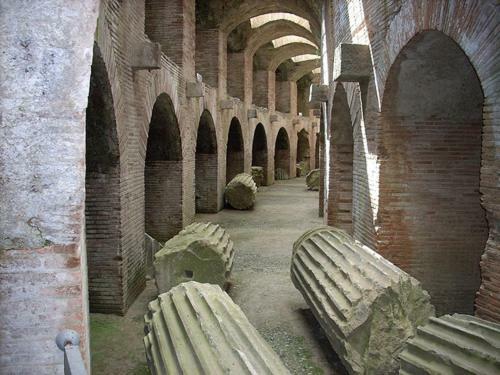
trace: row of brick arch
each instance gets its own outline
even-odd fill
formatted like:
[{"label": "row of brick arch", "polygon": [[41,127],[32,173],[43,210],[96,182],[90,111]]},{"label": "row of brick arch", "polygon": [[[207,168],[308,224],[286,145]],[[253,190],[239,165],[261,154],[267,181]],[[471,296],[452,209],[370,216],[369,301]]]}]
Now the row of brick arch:
[{"label": "row of brick arch", "polygon": [[[123,242],[129,234],[124,232],[124,222],[129,222],[134,215],[134,226],[144,226],[143,232],[162,242],[174,236],[186,223],[184,208],[191,203],[197,212],[204,213],[218,212],[223,206],[221,191],[226,183],[237,174],[248,170],[245,166],[245,153],[251,151],[251,163],[264,169],[264,184],[270,184],[274,181],[273,171],[278,168],[285,170],[287,176],[294,176],[296,160],[292,160],[292,155],[302,158],[308,155],[309,138],[304,128],[297,134],[297,148],[306,149],[299,152],[292,151],[290,135],[285,127],[280,127],[276,135],[270,134],[272,127],[259,122],[254,128],[251,140],[245,140],[241,123],[237,117],[233,117],[222,142],[219,140],[222,127],[216,125],[212,114],[206,109],[202,112],[196,127],[196,132],[193,162],[186,162],[183,142],[191,142],[191,138],[183,139],[174,104],[170,96],[164,92],[158,95],[152,106],[147,131],[146,149],[144,153],[143,202],[137,199],[134,206],[127,205],[122,186],[125,182],[127,163],[121,163],[120,148],[112,89],[100,50],[96,45],[94,49],[86,122],[86,234],[88,257],[89,292],[91,311],[124,313],[124,273],[128,269],[124,265]],[[194,169],[194,202],[185,204],[186,167]],[[247,144],[252,144],[251,150],[246,150]],[[221,162],[225,159],[225,172]],[[310,166],[313,161],[306,159]]]}]

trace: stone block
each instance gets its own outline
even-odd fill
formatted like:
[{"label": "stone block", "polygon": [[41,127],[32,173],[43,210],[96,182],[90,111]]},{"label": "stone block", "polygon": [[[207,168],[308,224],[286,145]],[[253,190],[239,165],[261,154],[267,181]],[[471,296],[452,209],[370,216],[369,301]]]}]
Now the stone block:
[{"label": "stone block", "polygon": [[217,284],[224,287],[230,274],[233,262],[234,252],[233,243],[228,234],[221,226],[210,223],[193,223],[166,242],[162,249],[155,254],[154,266],[156,283],[159,293],[164,293],[180,283],[192,280],[202,282]]},{"label": "stone block", "polygon": [[159,43],[155,43],[148,41],[141,41],[136,44],[131,55],[131,63],[132,69],[137,70],[153,70],[161,68],[161,46]]},{"label": "stone block", "polygon": [[273,122],[277,122],[278,120],[278,115],[274,114],[272,115],[270,115],[270,120],[271,124]]},{"label": "stone block", "polygon": [[418,326],[425,324],[435,313],[428,294],[421,286],[419,282],[382,257],[374,251],[354,240],[344,231],[329,226],[306,231],[294,244],[291,271],[292,282],[302,294],[327,336],[332,346],[350,374],[394,374],[399,367],[398,356],[402,350],[407,339],[412,338],[415,334]]},{"label": "stone block", "polygon": [[316,108],[320,108],[321,103],[324,102],[328,102],[328,98],[329,86],[327,85],[316,84],[312,84],[310,90],[309,102],[311,107]]},{"label": "stone block", "polygon": [[222,100],[219,102],[219,106],[221,110],[232,110],[234,106],[234,102],[231,100]]},{"label": "stone block", "polygon": [[248,109],[247,112],[247,117],[248,119],[252,119],[257,118],[257,109]]},{"label": "stone block", "polygon": [[500,324],[486,321],[469,315],[454,314],[452,315],[445,315],[439,318],[431,318],[428,324],[419,327],[416,336],[408,341],[404,350],[400,355],[401,365],[400,374],[492,374],[500,374]]},{"label": "stone block", "polygon": [[309,190],[319,191],[320,177],[320,170],[318,169],[313,169],[307,174],[306,179],[306,184]]},{"label": "stone block", "polygon": [[263,167],[257,166],[253,166],[251,167],[252,177],[257,187],[262,186],[264,179],[264,171]]},{"label": "stone block", "polygon": [[204,97],[204,84],[201,82],[187,82],[186,85],[186,97],[189,98],[197,98]]},{"label": "stone block", "polygon": [[314,109],[312,115],[315,117],[320,118],[321,116],[321,109]]},{"label": "stone block", "polygon": [[145,332],[144,343],[148,365],[153,375],[169,374],[174,375],[235,374],[262,374],[271,375],[290,374],[279,357],[251,324],[242,311],[219,286],[190,281],[179,285],[150,302],[145,317]]},{"label": "stone block", "polygon": [[245,210],[250,208],[254,205],[256,196],[257,188],[252,176],[246,173],[242,173],[237,175],[230,181],[226,187],[224,195],[226,203],[232,207],[236,209]]},{"label": "stone block", "polygon": [[372,64],[370,50],[368,45],[357,44],[341,43],[335,50],[333,73],[333,80],[341,82],[358,82],[369,78],[372,73]]}]

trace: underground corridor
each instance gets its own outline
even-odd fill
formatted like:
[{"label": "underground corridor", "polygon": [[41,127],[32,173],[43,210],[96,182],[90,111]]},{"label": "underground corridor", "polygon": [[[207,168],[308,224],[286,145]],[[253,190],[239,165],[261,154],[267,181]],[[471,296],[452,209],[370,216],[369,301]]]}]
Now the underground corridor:
[{"label": "underground corridor", "polygon": [[24,1],[0,1],[2,78],[0,100],[0,374],[237,375],[243,374],[276,375],[411,375],[500,374],[500,85],[498,0],[375,1],[371,0],[146,0]]}]

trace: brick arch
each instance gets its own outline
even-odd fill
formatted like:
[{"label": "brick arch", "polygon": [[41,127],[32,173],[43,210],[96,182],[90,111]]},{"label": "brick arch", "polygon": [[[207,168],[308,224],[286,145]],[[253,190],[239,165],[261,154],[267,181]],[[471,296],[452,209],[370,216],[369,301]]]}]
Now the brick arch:
[{"label": "brick arch", "polygon": [[290,138],[288,132],[285,127],[281,127],[278,131],[275,138],[274,145],[274,161],[275,179],[277,180],[290,178],[292,176],[291,165],[291,145]]},{"label": "brick arch", "polygon": [[[96,33],[96,38],[95,42],[99,49],[103,60],[106,67],[115,109],[116,126],[118,139],[119,139],[120,155],[124,155],[125,148],[128,138],[128,134],[126,130],[125,120],[124,118],[125,114],[122,109],[125,107],[125,98],[123,94],[120,82],[118,78],[118,71],[114,48],[112,44],[112,40],[109,29],[104,17],[99,17],[98,19]],[[98,14],[103,14],[104,12],[102,8],[101,8]],[[101,7],[105,6],[101,2]]]},{"label": "brick arch", "polygon": [[245,54],[248,56],[253,56],[259,48],[275,39],[290,35],[300,36],[308,40],[317,45],[318,45],[318,39],[314,37],[314,35],[306,29],[299,25],[291,21],[285,20],[278,20],[267,23],[256,29],[251,33],[247,41],[247,45],[245,49]]},{"label": "brick arch", "polygon": [[263,180],[263,184],[265,185],[269,184],[268,167],[268,159],[269,154],[268,152],[269,148],[267,138],[267,134],[264,126],[262,123],[258,123],[255,128],[253,133],[252,142],[252,166],[259,166],[263,168],[264,177]]},{"label": "brick arch", "polygon": [[401,267],[419,279],[430,293],[439,314],[457,312],[472,313],[475,295],[480,285],[479,263],[488,235],[488,228],[479,192],[481,157],[481,144],[483,93],[479,78],[468,57],[455,41],[440,31],[428,30],[416,34],[401,51],[391,67],[386,80],[381,113],[381,144],[386,156],[381,160],[380,181],[379,239],[383,245],[379,250]]},{"label": "brick arch", "polygon": [[205,213],[213,213],[218,211],[218,145],[216,128],[212,116],[208,110],[204,110],[201,114],[197,129],[195,163],[195,202],[196,212]]},{"label": "brick arch", "polygon": [[167,93],[162,93],[156,99],[153,106],[148,133],[144,173],[145,215],[145,229],[148,234],[160,241],[166,241],[182,229],[183,221],[182,202],[183,160],[182,144],[179,126],[172,101]]},{"label": "brick arch", "polygon": [[322,60],[319,59],[315,60],[305,61],[300,63],[296,63],[295,66],[289,74],[289,77],[288,77],[290,81],[297,81],[301,78],[307,74],[311,73],[311,71],[321,66],[321,61]]},{"label": "brick arch", "polygon": [[228,34],[235,28],[242,23],[249,20],[250,18],[269,13],[284,12],[294,14],[308,20],[310,24],[312,32],[319,37],[321,29],[319,22],[319,15],[316,15],[306,2],[299,0],[291,0],[276,2],[271,2],[264,0],[258,0],[250,2],[241,2],[238,6],[230,7],[221,24],[221,29]]},{"label": "brick arch", "polygon": [[267,70],[272,71],[276,71],[279,65],[288,59],[292,57],[304,54],[313,54],[317,53],[317,49],[309,44],[301,43],[290,43],[290,44],[274,49],[273,53],[269,57],[267,68]]},{"label": "brick arch", "polygon": [[345,230],[349,233],[353,234],[353,149],[354,145],[353,134],[353,128],[347,94],[343,84],[337,83],[335,88],[329,122],[330,128],[328,131],[330,138],[328,185],[327,209],[325,218],[328,225],[338,227]]},{"label": "brick arch", "polygon": [[[482,283],[476,299],[476,314],[486,319],[500,322],[500,304],[497,299],[494,285],[498,285],[498,260],[500,256],[499,234],[500,212],[496,203],[499,193],[496,174],[499,151],[498,123],[494,121],[500,111],[498,94],[497,53],[499,46],[496,30],[498,26],[497,15],[497,3],[493,0],[464,2],[459,0],[424,2],[412,0],[406,2],[393,16],[389,26],[384,33],[370,33],[370,39],[373,45],[382,45],[386,47],[373,50],[373,57],[377,67],[376,76],[379,97],[383,97],[389,70],[404,46],[419,32],[427,30],[438,30],[454,40],[464,52],[477,73],[484,93],[483,114],[483,145],[493,145],[487,148],[483,146],[482,151],[481,177],[480,190],[489,225],[489,238],[482,257],[481,267]],[[365,4],[366,17],[376,19],[376,15]]]},{"label": "brick arch", "polygon": [[120,269],[120,263],[117,259],[117,254],[121,254],[121,224],[120,175],[120,155],[115,110],[115,105],[109,75],[101,51],[95,42],[91,70],[88,104],[86,112],[86,162],[85,185],[85,213],[89,303],[90,311],[94,312],[113,313],[121,314],[124,310],[123,301],[123,288]]},{"label": "brick arch", "polygon": [[229,126],[227,135],[226,159],[226,184],[239,173],[244,173],[244,167],[245,143],[241,124],[237,117],[233,117]]}]

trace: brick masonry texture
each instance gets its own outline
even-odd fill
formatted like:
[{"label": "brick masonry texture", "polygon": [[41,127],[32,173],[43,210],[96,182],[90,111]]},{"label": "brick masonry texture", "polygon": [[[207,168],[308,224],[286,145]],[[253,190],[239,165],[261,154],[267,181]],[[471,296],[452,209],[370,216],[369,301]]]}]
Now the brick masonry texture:
[{"label": "brick masonry texture", "polygon": [[[421,1],[391,2],[333,0],[325,10],[328,47],[323,62],[331,72],[334,48],[342,43],[366,44],[370,46],[373,68],[372,75],[362,82],[344,83],[350,115],[354,145],[353,162],[352,220],[354,237],[375,249],[399,266],[421,280],[425,288],[429,290],[439,312],[473,312],[486,319],[500,321],[500,305],[497,294],[500,287],[498,227],[500,213],[498,175],[498,116],[499,108],[496,58],[499,40],[494,37],[496,6],[494,1]],[[331,84],[326,133],[330,141],[329,149],[337,147],[331,142],[336,113],[331,111],[338,85]],[[340,211],[343,203],[334,204],[336,193],[327,186],[328,211]],[[332,155],[327,154],[330,171],[334,170]],[[344,175],[350,180],[350,171],[346,170]],[[414,64],[424,68],[416,70]]]}]

